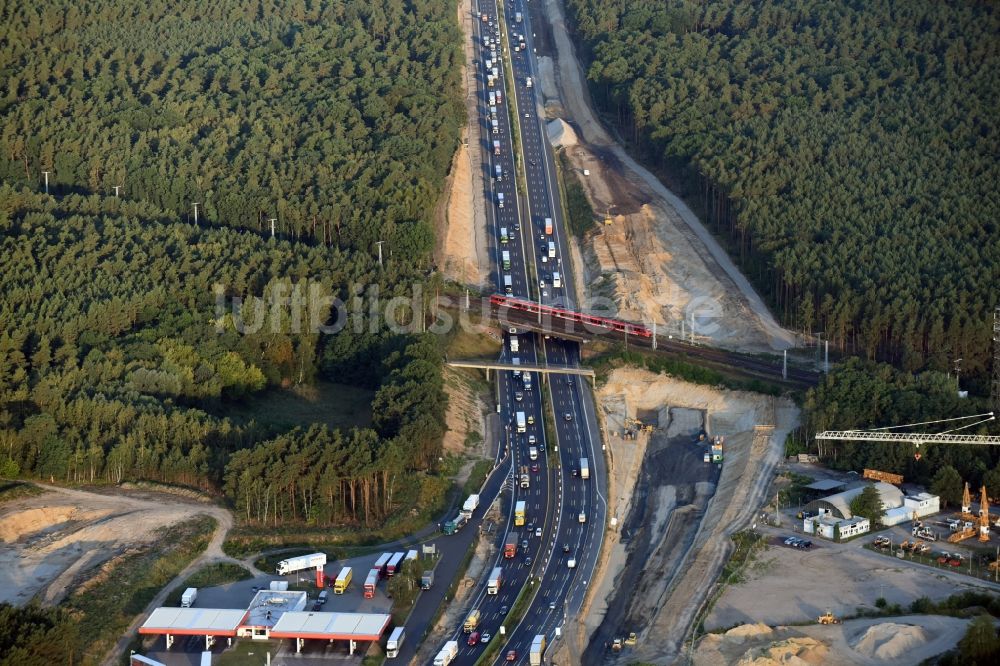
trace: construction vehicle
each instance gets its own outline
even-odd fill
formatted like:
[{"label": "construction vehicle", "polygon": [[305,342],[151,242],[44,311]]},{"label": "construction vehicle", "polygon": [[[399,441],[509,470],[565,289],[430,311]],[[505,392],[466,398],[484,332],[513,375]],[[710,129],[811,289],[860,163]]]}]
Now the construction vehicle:
[{"label": "construction vehicle", "polygon": [[825,613],[818,618],[818,623],[822,625],[827,625],[840,624],[841,620],[832,614],[832,612],[828,609]]},{"label": "construction vehicle", "polygon": [[963,527],[958,531],[949,536],[947,540],[950,543],[957,543],[976,536],[977,530],[973,527],[967,525]]},{"label": "construction vehicle", "polygon": [[625,646],[634,647],[637,643],[637,636],[635,632],[630,632],[628,636],[624,641]]}]

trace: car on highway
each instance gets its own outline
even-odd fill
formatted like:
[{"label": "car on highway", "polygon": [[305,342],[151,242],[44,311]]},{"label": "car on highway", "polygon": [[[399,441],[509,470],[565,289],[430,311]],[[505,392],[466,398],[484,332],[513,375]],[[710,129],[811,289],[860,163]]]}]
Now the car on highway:
[{"label": "car on highway", "polygon": [[527,550],[529,546],[529,542],[527,539],[523,539],[521,543],[521,546],[523,550]]},{"label": "car on highway", "polygon": [[574,386],[574,382],[575,383],[572,377],[568,378],[567,379],[567,385],[572,386]]},{"label": "car on highway", "polygon": [[532,472],[537,473],[538,473],[540,469],[539,464],[535,463],[531,465]]},{"label": "car on highway", "polygon": [[502,605],[504,606],[501,606],[499,612],[501,615],[505,615],[508,613],[509,609],[510,608],[506,605]]},{"label": "car on highway", "polygon": [[563,552],[564,553],[568,554],[570,552],[570,548],[568,544],[563,544],[562,548]]},{"label": "car on highway", "polygon": [[578,522],[581,523],[585,523],[586,521],[586,515],[584,512],[580,512],[578,516]]},{"label": "car on highway", "polygon": [[528,438],[528,444],[531,445],[535,445],[537,440],[536,439],[535,435],[529,435]]},{"label": "car on highway", "polygon": [[568,412],[564,414],[564,420],[568,422],[573,420],[571,419],[573,418],[571,413]]},{"label": "car on highway", "polygon": [[557,606],[557,605],[556,601],[552,600],[554,601],[550,601],[549,605],[549,609],[551,610],[555,610]]},{"label": "car on highway", "polygon": [[469,636],[467,642],[468,646],[474,646],[478,644],[480,640],[480,636],[479,632],[473,631]]},{"label": "car on highway", "polygon": [[532,563],[532,559],[530,556],[526,556],[528,557],[525,557],[524,562],[525,565],[530,566]]},{"label": "car on highway", "polygon": [[518,403],[519,402],[523,401],[523,393],[519,391],[515,393],[515,399]]},{"label": "car on highway", "polygon": [[535,531],[535,536],[537,537],[541,537],[542,535],[542,529],[541,527],[537,527]]},{"label": "car on highway", "polygon": [[506,661],[513,662],[517,661],[518,655],[517,650],[509,650],[506,655]]},{"label": "car on highway", "polygon": [[489,643],[489,642],[491,638],[491,634],[487,632],[488,633],[483,633],[480,639],[480,642],[484,644]]}]

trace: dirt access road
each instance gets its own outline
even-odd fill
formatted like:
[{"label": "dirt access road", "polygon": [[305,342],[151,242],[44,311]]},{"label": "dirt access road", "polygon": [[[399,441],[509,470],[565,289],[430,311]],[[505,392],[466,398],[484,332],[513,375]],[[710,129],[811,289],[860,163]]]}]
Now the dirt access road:
[{"label": "dirt access road", "polygon": [[547,0],[529,5],[547,117],[568,120],[576,132],[556,131],[577,174],[588,168],[591,175],[579,178],[596,213],[602,218],[609,212],[613,222],[590,233],[574,253],[578,284],[589,286],[586,296],[611,298],[622,317],[658,322],[662,331],[690,334],[690,323],[693,316],[698,337],[722,347],[751,351],[781,350],[795,345],[796,335],[780,326],[756,291],[686,204],[626,153],[597,120],[565,21],[560,0]]},{"label": "dirt access road", "polygon": [[200,514],[209,515],[217,521],[217,527],[206,550],[157,595],[142,614],[138,617],[105,660],[109,664],[127,646],[135,629],[152,608],[162,604],[167,595],[198,568],[213,562],[235,562],[255,571],[251,562],[238,561],[223,554],[222,544],[233,523],[232,513],[220,507],[175,495],[138,490],[109,489],[105,492],[79,490],[35,483],[47,492],[0,505],[0,601],[21,604],[37,597],[43,605],[54,605],[64,598],[71,586],[100,564],[123,552],[155,542],[161,529]]}]

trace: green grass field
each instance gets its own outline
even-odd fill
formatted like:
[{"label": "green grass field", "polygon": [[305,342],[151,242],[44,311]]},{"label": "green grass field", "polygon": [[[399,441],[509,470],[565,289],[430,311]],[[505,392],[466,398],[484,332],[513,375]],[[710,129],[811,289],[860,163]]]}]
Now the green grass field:
[{"label": "green grass field", "polygon": [[296,426],[307,426],[313,423],[324,423],[333,428],[365,427],[371,425],[371,401],[375,392],[353,386],[317,381],[313,386],[299,386],[287,389],[273,389],[259,393],[239,404],[227,405],[222,415],[243,423],[253,420],[261,424],[284,432]]}]

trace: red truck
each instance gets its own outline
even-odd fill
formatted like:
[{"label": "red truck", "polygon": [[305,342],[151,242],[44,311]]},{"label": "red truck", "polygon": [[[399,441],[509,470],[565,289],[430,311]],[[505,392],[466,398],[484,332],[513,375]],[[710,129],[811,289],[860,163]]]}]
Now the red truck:
[{"label": "red truck", "polygon": [[519,537],[518,532],[511,532],[506,539],[504,550],[504,558],[513,558],[516,556]]}]

